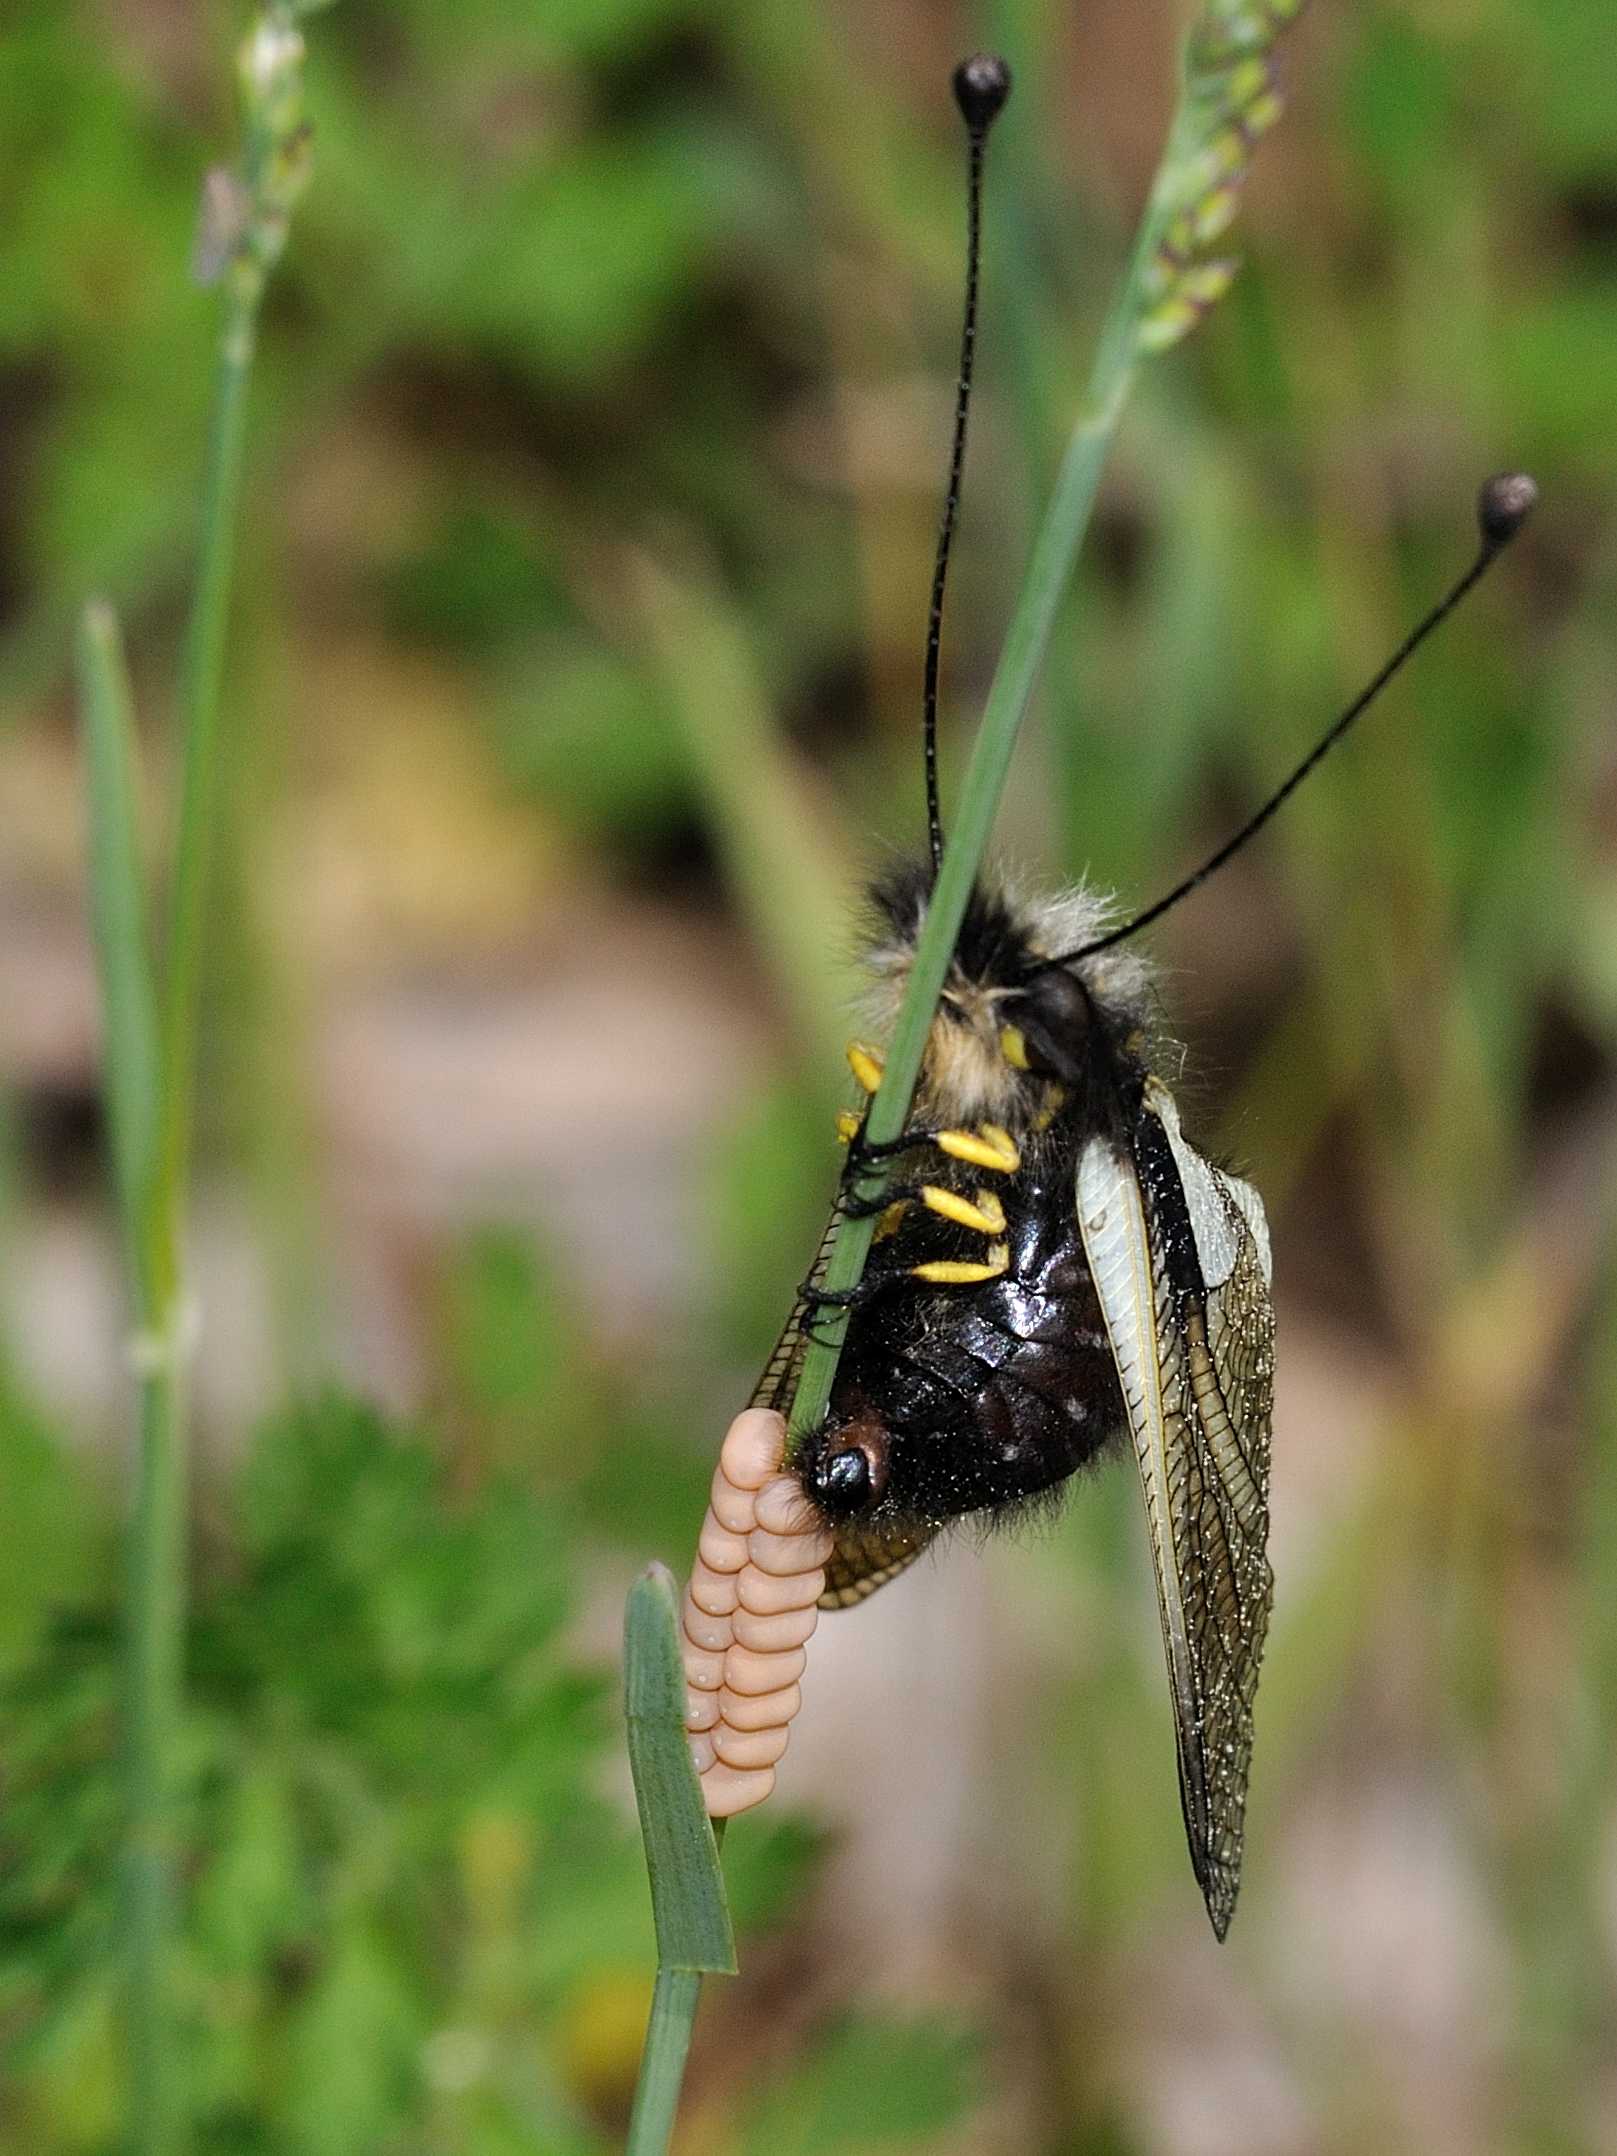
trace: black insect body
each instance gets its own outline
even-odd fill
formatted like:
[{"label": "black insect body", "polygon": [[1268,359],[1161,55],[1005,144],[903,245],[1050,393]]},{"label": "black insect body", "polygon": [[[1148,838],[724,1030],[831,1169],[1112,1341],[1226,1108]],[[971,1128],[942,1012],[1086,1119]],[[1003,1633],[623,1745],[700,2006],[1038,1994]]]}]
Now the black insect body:
[{"label": "black insect body", "polygon": [[[851,1320],[827,1423],[798,1453],[797,1470],[821,1512],[835,1524],[854,1522],[901,1535],[914,1545],[960,1515],[1004,1509],[1047,1492],[1091,1458],[1123,1428],[1123,1407],[1103,1321],[1075,1218],[1076,1131],[1065,1113],[1047,1131],[1024,1142],[1022,1164],[1001,1191],[1005,1271],[972,1285],[934,1285],[914,1276],[913,1268],[940,1259],[970,1265],[983,1248],[972,1234],[908,1200],[898,1227],[876,1250],[867,1278],[871,1296]],[[982,1171],[967,1179],[945,1155],[934,1183],[978,1205]],[[838,1555],[829,1588],[841,1600],[864,1585],[845,1555]]]},{"label": "black insect body", "polygon": [[[1255,1193],[1199,1158],[1182,1139],[1171,1098],[1148,1069],[1154,1010],[1147,968],[1123,950],[1052,964],[1102,931],[1105,909],[1084,892],[1029,905],[995,893],[974,895],[929,1040],[910,1136],[896,1158],[877,1241],[850,1321],[828,1414],[793,1455],[805,1494],[836,1535],[825,1605],[855,1603],[903,1569],[942,1528],[970,1516],[996,1518],[1050,1494],[1115,1438],[1131,1435],[1144,1490],[1175,1704],[1181,1784],[1194,1864],[1220,1936],[1233,1910],[1252,1737],[1251,1707],[1273,1588],[1265,1551],[1273,1337],[1266,1226]],[[900,993],[931,880],[924,870],[880,885],[872,969],[888,998]],[[756,1404],[786,1407],[816,1299],[810,1284],[758,1391]],[[855,1052],[855,1067],[874,1077],[868,1052]]]},{"label": "black insect body", "polygon": [[[1060,943],[1095,920],[1093,907],[1045,907],[1041,943],[1031,910],[980,891],[973,895],[933,1033],[912,1120],[923,1140],[900,1154],[842,1356],[828,1420],[800,1449],[795,1463],[814,1502],[864,1552],[887,1540],[915,1551],[942,1526],[969,1513],[996,1512],[1051,1491],[1123,1429],[1123,1405],[1102,1317],[1073,1206],[1078,1156],[1089,1128],[1120,1124],[1108,1078],[1148,1019],[1143,970],[1134,959],[1112,962],[1109,999],[1090,1005],[1061,970],[1036,971]],[[871,896],[879,928],[870,959],[885,998],[901,992],[931,881],[923,868],[886,880]],[[840,1604],[869,1590],[852,1546],[835,1560],[827,1595]]]},{"label": "black insect body", "polygon": [[[1113,927],[1107,904],[1084,890],[1042,901],[979,886],[964,914],[902,1140],[873,1161],[859,1118],[849,1118],[850,1159],[820,1256],[754,1396],[755,1405],[790,1411],[807,1339],[828,1299],[819,1283],[838,1220],[867,1203],[881,1215],[823,1419],[788,1444],[788,1464],[835,1542],[823,1603],[836,1608],[861,1600],[908,1565],[941,1530],[962,1519],[994,1519],[1048,1497],[1115,1438],[1133,1452],[1143,1492],[1171,1689],[1182,1800],[1192,1861],[1216,1932],[1225,1935],[1239,1884],[1254,1697],[1274,1586],[1266,1553],[1274,1342],[1268,1229],[1257,1193],[1192,1149],[1156,1067],[1161,1058],[1151,977],[1129,941],[1198,886],[1255,835],[1479,579],[1533,510],[1537,487],[1518,472],[1483,484],[1477,557],[1288,778],[1207,862],[1144,911]],[[943,854],[936,753],[936,687],[944,586],[963,464],[975,326],[980,185],[984,136],[1010,85],[1003,63],[982,56],[957,70],[954,87],[970,140],[968,268],[955,425],[928,623],[922,712],[930,860],[881,880],[871,892],[874,1023],[884,1030],[895,1019]],[[856,1047],[849,1060],[868,1093],[881,1083],[878,1056]],[[863,1198],[873,1166],[886,1172],[878,1201]]]}]

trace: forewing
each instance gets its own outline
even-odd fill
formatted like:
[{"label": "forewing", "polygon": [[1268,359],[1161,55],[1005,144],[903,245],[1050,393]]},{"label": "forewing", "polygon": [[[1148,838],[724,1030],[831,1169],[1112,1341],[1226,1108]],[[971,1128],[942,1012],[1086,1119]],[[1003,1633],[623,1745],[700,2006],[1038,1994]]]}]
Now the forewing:
[{"label": "forewing", "polygon": [[1147,1087],[1131,1152],[1105,1137],[1090,1139],[1079,1161],[1078,1218],[1124,1394],[1144,1494],[1174,1707],[1182,1800],[1192,1861],[1217,1936],[1227,1931],[1239,1883],[1257,1678],[1273,1593],[1266,1548],[1274,1335],[1267,1232],[1257,1194],[1197,1156],[1181,1138],[1171,1098],[1154,1082]]},{"label": "forewing", "polygon": [[[748,1405],[767,1408],[786,1414],[790,1409],[805,1349],[810,1310],[808,1300],[800,1291]],[[806,1285],[813,1289],[821,1284],[840,1217],[840,1210],[833,1207]]]}]

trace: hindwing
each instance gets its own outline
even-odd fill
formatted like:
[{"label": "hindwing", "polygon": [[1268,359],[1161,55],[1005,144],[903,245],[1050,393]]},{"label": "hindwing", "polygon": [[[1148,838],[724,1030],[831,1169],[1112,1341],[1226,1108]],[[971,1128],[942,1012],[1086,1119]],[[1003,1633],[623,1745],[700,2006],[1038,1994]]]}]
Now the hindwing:
[{"label": "hindwing", "polygon": [[1174,1709],[1182,1802],[1193,1866],[1218,1937],[1227,1931],[1239,1883],[1253,1733],[1253,1702],[1274,1589],[1267,1551],[1274,1328],[1267,1226],[1256,1192],[1198,1156],[1181,1137],[1175,1103],[1159,1082],[1147,1080],[1127,1147],[1104,1135],[1090,1138],[1079,1157],[1077,1215],[1120,1380],[1144,1494]]},{"label": "hindwing", "polygon": [[937,1530],[926,1525],[880,1527],[862,1526],[856,1522],[840,1522],[834,1530],[834,1548],[826,1569],[826,1586],[819,1600],[822,1608],[844,1608],[863,1600],[907,1569],[933,1541]]}]

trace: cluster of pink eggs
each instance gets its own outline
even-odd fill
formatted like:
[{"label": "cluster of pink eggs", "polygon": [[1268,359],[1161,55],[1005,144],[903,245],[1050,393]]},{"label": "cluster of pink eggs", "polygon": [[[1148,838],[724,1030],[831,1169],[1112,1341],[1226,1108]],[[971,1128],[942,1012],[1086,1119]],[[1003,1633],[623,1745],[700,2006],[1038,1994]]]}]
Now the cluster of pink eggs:
[{"label": "cluster of pink eggs", "polygon": [[785,1426],[779,1413],[753,1408],[735,1419],[724,1441],[681,1614],[689,1741],[710,1817],[730,1817],[768,1798],[799,1704],[807,1641],[815,1628],[832,1538],[813,1519],[796,1478],[782,1470]]}]

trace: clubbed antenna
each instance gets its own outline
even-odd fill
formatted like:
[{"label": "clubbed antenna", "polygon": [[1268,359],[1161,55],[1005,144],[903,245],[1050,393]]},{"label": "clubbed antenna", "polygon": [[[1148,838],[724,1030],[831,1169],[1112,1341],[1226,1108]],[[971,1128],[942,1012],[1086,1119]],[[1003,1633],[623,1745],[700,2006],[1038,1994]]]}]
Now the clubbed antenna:
[{"label": "clubbed antenna", "polygon": [[967,268],[955,415],[944,510],[939,535],[928,618],[923,697],[923,732],[929,839],[934,877],[942,863],[943,840],[937,773],[937,692],[944,595],[963,470],[974,355],[978,290],[983,159],[987,133],[1009,94],[1012,76],[1004,60],[992,54],[978,54],[958,64],[952,79],[954,95],[967,129],[969,150]]},{"label": "clubbed antenna", "polygon": [[1453,612],[1527,520],[1538,500],[1537,482],[1526,473],[1504,473],[1487,479],[1480,488],[1477,505],[1479,548],[1476,558],[1448,592],[1414,628],[1363,691],[1332,724],[1310,752],[1253,816],[1198,869],[1128,923],[1081,947],[1044,963],[1048,966],[1066,965],[1095,955],[1130,938],[1160,918],[1220,869],[1266,825],[1290,796],[1394,678],[1430,634]]}]

